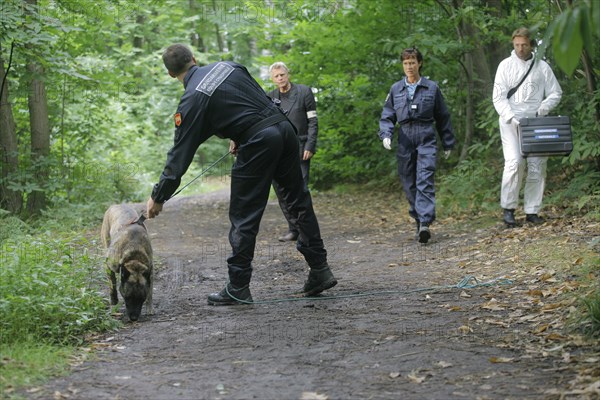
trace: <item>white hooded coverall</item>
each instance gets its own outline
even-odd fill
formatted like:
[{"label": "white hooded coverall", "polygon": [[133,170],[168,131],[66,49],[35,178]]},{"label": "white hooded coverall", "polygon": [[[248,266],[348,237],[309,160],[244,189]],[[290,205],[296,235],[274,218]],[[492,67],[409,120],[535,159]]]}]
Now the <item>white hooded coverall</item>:
[{"label": "white hooded coverall", "polygon": [[[493,104],[499,115],[499,125],[505,163],[503,173],[501,191],[501,207],[505,209],[517,209],[519,194],[524,172],[525,160],[520,154],[519,143],[516,125],[510,122],[514,118],[535,117],[537,113],[544,115],[557,106],[561,98],[562,90],[553,72],[548,64],[542,60],[535,59],[535,54],[527,61],[520,59],[513,50],[510,57],[503,60],[499,65],[496,73],[493,90]],[[541,207],[545,182],[547,157],[527,157],[527,176],[524,193],[524,210],[526,214],[537,214]],[[511,98],[507,100],[507,92],[518,84],[534,60],[535,64],[525,80]]]}]

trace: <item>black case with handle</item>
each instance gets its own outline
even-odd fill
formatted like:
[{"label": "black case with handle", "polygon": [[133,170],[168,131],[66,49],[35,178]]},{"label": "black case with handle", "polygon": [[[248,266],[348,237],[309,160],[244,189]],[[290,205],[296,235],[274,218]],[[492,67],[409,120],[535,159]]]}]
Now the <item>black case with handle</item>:
[{"label": "black case with handle", "polygon": [[524,118],[519,120],[520,124],[518,130],[519,136],[520,150],[522,157],[535,156],[567,156],[572,152],[573,148],[572,135],[569,116],[544,116],[546,117]]}]

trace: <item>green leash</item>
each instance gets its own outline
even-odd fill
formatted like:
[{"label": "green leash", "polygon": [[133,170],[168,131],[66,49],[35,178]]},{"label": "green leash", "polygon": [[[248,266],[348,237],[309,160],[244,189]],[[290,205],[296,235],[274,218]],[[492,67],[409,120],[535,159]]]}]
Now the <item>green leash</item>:
[{"label": "green leash", "polygon": [[483,282],[479,282],[473,275],[466,275],[461,281],[454,285],[448,285],[419,288],[407,290],[391,290],[344,294],[333,296],[323,296],[309,297],[305,296],[282,298],[269,299],[256,301],[248,301],[239,299],[228,292],[227,284],[225,288],[228,295],[237,302],[244,304],[270,304],[287,302],[300,301],[333,300],[347,298],[353,298],[408,293],[413,293],[446,289],[474,289],[480,287],[489,287],[501,285],[513,285],[513,280],[506,278],[495,278],[489,281]]}]

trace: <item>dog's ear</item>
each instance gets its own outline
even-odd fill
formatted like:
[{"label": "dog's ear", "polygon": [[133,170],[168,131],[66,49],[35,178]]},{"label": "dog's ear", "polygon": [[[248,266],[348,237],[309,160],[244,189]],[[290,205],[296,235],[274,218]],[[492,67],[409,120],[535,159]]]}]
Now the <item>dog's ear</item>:
[{"label": "dog's ear", "polygon": [[131,260],[124,263],[123,267],[128,270],[132,273],[136,273],[143,274],[150,269],[149,268],[146,264],[145,264],[137,260]]}]

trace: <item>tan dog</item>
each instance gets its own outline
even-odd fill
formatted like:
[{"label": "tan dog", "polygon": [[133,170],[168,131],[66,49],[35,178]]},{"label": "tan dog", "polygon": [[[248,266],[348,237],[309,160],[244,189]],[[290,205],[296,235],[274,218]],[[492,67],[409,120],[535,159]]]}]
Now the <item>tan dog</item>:
[{"label": "tan dog", "polygon": [[146,301],[146,312],[152,315],[153,267],[152,248],[146,228],[143,224],[134,223],[138,220],[138,214],[132,207],[123,204],[110,206],[104,216],[101,232],[102,241],[106,251],[107,273],[109,277],[111,304],[114,305],[118,304],[116,273],[120,273],[120,281],[119,290],[125,302],[127,314],[131,321],[137,321],[141,313],[142,305]]}]

